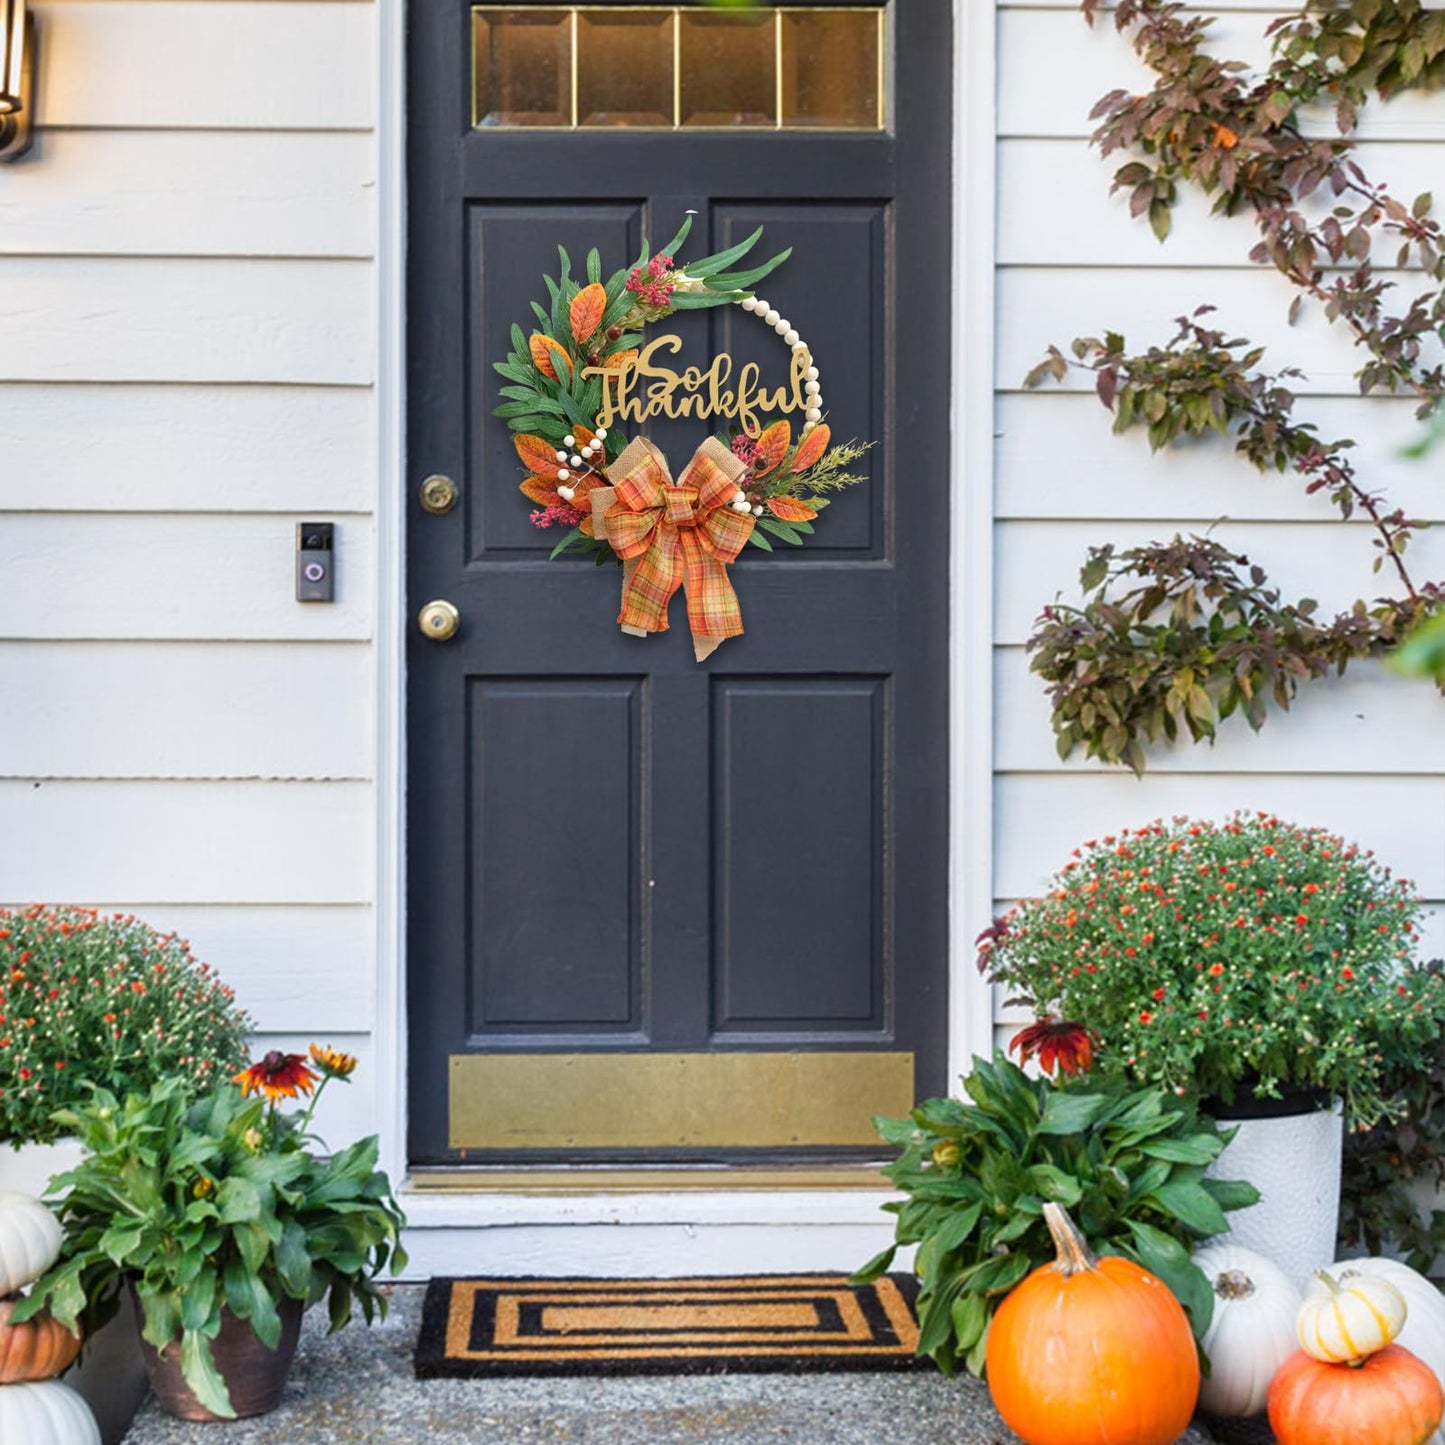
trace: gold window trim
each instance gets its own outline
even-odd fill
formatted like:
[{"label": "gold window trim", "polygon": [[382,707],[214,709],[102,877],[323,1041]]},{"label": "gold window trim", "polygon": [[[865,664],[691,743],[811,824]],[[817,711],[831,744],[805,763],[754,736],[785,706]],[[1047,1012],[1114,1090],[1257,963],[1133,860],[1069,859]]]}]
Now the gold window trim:
[{"label": "gold window trim", "polygon": [[[581,125],[579,114],[579,16],[585,13],[636,14],[640,9],[670,12],[672,20],[672,86],[673,118],[670,126],[639,125],[623,127],[626,131],[659,134],[714,132],[745,133],[767,132],[768,126],[684,126],[681,117],[681,18],[684,13],[704,13],[696,7],[679,5],[629,6],[599,4],[522,6],[496,3],[472,5],[473,29],[470,39],[471,101],[471,129],[566,133],[611,129]],[[774,28],[775,72],[774,131],[796,134],[877,134],[887,129],[889,97],[887,79],[890,50],[889,9],[884,5],[783,6],[768,7],[742,13],[771,13]],[[790,15],[825,15],[829,14],[875,15],[877,28],[874,125],[870,126],[808,124],[784,125],[784,19]],[[539,123],[483,125],[477,69],[476,19],[483,15],[512,13],[524,9],[528,15],[565,15],[569,18],[570,74],[570,120],[564,124]]]}]

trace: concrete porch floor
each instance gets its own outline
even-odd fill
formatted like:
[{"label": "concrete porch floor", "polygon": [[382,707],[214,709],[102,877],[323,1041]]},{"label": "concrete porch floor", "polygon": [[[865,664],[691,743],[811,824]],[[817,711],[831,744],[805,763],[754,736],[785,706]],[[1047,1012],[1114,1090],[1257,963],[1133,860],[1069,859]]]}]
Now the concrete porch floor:
[{"label": "concrete porch floor", "polygon": [[[681,1445],[749,1445],[753,1442],[788,1441],[801,1445],[876,1445],[880,1441],[906,1439],[913,1445],[1006,1445],[1017,1440],[1001,1423],[983,1386],[971,1379],[950,1382],[935,1374],[750,1375],[556,1380],[417,1381],[410,1366],[424,1286],[396,1286],[387,1320],[370,1330],[359,1324],[327,1339],[323,1308],[310,1312],[282,1406],[272,1415],[219,1428],[171,1420],[148,1401],[125,1439],[125,1445],[219,1445],[293,1445],[301,1439],[331,1445],[460,1445],[464,1442],[544,1442],[548,1445],[640,1445],[641,1441]],[[1197,1427],[1181,1438],[1180,1445],[1210,1445],[1212,1437]]]}]

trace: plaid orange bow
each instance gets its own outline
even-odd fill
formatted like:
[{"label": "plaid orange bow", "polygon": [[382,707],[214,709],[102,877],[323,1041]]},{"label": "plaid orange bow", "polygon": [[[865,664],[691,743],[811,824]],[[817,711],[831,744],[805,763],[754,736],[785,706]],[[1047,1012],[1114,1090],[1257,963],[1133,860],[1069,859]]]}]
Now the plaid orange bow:
[{"label": "plaid orange bow", "polygon": [[668,630],[667,606],[680,585],[685,588],[689,623],[698,661],[704,660],[724,639],[744,632],[738,601],[726,570],[753,532],[754,516],[729,508],[747,466],[715,438],[709,438],[696,451],[674,486],[664,456],[649,440],[637,437],[608,470],[614,486],[591,493],[595,534],[605,538],[625,564],[620,621],[624,631],[640,635]]}]

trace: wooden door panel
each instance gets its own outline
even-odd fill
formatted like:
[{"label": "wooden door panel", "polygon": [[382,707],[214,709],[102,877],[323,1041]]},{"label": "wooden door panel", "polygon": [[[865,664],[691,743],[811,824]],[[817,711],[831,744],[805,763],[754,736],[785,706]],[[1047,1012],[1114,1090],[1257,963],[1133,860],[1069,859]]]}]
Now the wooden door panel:
[{"label": "wooden door panel", "polygon": [[559,274],[559,246],[567,248],[575,276],[584,275],[587,251],[594,246],[607,258],[608,272],[637,256],[643,232],[644,205],[637,201],[589,204],[579,202],[473,203],[467,207],[466,285],[468,464],[464,488],[469,518],[469,556],[473,561],[507,554],[547,555],[556,541],[555,533],[537,530],[529,520],[530,510],[516,489],[523,476],[508,428],[491,413],[503,400],[497,389],[507,383],[493,368],[512,351],[511,328],[515,323],[529,336],[538,326],[530,302],[549,305],[542,274]]},{"label": "wooden door panel", "polygon": [[[888,488],[887,383],[888,205],[868,200],[845,204],[806,198],[802,200],[781,204],[727,202],[714,208],[714,247],[737,244],[761,225],[769,255],[791,246],[795,254],[776,274],[759,284],[759,292],[798,328],[815,357],[835,443],[855,439],[875,443],[856,468],[868,477],[868,485],[837,494],[817,535],[798,556],[810,565],[859,555],[881,556],[885,549],[883,522]],[[731,306],[715,312],[718,348],[775,374],[781,366],[779,338],[756,317]]]},{"label": "wooden door panel", "polygon": [[892,960],[885,933],[886,886],[885,817],[887,810],[886,680],[878,678],[794,678],[714,678],[714,841],[713,946],[716,1010],[715,1037],[735,1042],[747,1034],[781,1045],[791,1038],[813,1042],[840,1033],[881,1036],[887,1024],[884,1007]]},{"label": "wooden door panel", "polygon": [[463,792],[469,806],[468,1038],[473,1045],[496,1044],[514,1036],[633,1034],[641,1030],[641,873],[644,829],[640,738],[643,684],[642,679],[553,677],[518,679],[470,678],[468,688],[468,753]]}]

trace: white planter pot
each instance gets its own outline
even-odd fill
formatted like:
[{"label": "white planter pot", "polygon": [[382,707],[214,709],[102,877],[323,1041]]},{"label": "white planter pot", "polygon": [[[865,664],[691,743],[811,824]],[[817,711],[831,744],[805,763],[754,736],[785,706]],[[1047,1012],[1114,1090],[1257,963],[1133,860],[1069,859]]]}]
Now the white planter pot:
[{"label": "white planter pot", "polygon": [[51,1177],[74,1168],[83,1157],[84,1151],[79,1141],[71,1136],[51,1143],[26,1143],[17,1148],[7,1144],[0,1144],[0,1192],[17,1192],[29,1194],[38,1198],[44,1195]]},{"label": "white planter pot", "polygon": [[1239,1130],[1208,1171],[1216,1177],[1248,1180],[1262,1195],[1258,1204],[1229,1213],[1230,1240],[1272,1259],[1302,1291],[1314,1270],[1333,1262],[1339,1212],[1343,1126],[1342,1111],[1338,1104],[1332,1109],[1272,1118],[1219,1119],[1220,1126]]}]

